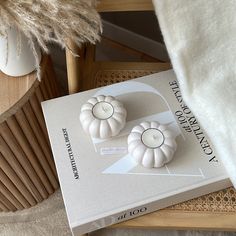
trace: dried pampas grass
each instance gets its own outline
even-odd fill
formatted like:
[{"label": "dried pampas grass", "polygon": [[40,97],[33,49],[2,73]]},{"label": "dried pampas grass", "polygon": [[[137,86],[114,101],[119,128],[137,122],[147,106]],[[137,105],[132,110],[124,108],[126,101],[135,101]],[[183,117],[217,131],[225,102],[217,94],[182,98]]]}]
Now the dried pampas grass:
[{"label": "dried pampas grass", "polygon": [[12,26],[16,26],[27,37],[36,57],[35,42],[40,45],[44,52],[48,53],[48,42],[53,42],[58,43],[61,47],[65,48],[67,39],[69,38],[79,45],[85,42],[95,43],[99,39],[99,35],[101,31],[101,20],[99,15],[94,8],[94,0],[0,0],[0,35],[6,35],[7,29]]}]

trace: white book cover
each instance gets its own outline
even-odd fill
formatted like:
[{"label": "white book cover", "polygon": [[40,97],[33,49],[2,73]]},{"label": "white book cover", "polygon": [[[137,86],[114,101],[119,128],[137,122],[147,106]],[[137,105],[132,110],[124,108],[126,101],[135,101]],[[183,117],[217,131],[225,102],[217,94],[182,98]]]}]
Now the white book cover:
[{"label": "white book cover", "polygon": [[[44,113],[61,187],[70,227],[74,235],[79,235],[89,232],[148,213],[205,194],[231,186],[227,173],[215,154],[209,139],[204,133],[194,116],[182,99],[180,91],[174,72],[171,70],[112,85],[67,96],[47,101],[42,103]],[[147,169],[135,163],[127,151],[127,137],[133,127],[143,121],[157,121],[168,126],[175,134],[178,147],[172,161],[160,168]],[[115,97],[123,103],[127,110],[127,123],[118,136],[106,140],[94,139],[84,132],[79,119],[81,107],[90,98],[99,95],[110,95]]]}]

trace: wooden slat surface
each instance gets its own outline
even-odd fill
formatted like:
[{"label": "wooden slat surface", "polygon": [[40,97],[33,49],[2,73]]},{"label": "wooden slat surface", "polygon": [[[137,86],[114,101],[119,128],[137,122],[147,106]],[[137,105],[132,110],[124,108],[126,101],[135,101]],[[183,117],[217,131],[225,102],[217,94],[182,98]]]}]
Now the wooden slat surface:
[{"label": "wooden slat surface", "polygon": [[119,224],[114,225],[111,227],[126,228],[130,228],[157,229],[161,229],[190,230],[203,230],[226,231],[236,231],[236,213],[231,213],[209,212],[188,212],[169,210],[161,210],[156,212],[136,218]]},{"label": "wooden slat surface", "polygon": [[20,77],[9,77],[0,72],[0,211],[13,211],[31,207],[49,197],[59,186],[55,166],[53,160],[48,138],[46,128],[40,103],[44,100],[53,98],[58,95],[55,83],[55,76],[50,58],[45,56],[42,61],[41,66],[42,81],[40,83],[37,79],[36,72]]},{"label": "wooden slat surface", "polygon": [[0,115],[2,114],[10,108],[24,96],[32,86],[34,83],[36,79],[35,73],[34,72],[28,75],[19,77],[17,78],[8,76],[0,72],[0,86],[1,90],[0,97]]},{"label": "wooden slat surface", "polygon": [[150,11],[154,9],[153,6],[152,1],[150,0],[101,0],[97,7],[97,10],[100,12],[106,12],[125,11]]}]

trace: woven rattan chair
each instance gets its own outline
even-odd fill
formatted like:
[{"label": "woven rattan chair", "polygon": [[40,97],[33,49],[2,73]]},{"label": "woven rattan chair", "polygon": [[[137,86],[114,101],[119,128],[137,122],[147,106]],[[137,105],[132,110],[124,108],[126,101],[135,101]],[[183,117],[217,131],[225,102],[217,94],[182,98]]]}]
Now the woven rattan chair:
[{"label": "woven rattan chair", "polygon": [[[111,227],[135,228],[180,229],[189,229],[227,231],[236,231],[236,192],[232,187],[224,190],[176,205],[172,207],[143,216],[116,225]],[[69,39],[68,44],[69,48],[82,56],[79,59],[74,57],[68,49],[66,53],[68,76],[68,83],[69,93],[73,93],[126,80],[153,73],[169,69],[170,63],[124,62],[95,62],[95,46],[88,46],[80,49]],[[101,12],[124,11],[153,11],[152,0],[101,0],[97,10]]]}]

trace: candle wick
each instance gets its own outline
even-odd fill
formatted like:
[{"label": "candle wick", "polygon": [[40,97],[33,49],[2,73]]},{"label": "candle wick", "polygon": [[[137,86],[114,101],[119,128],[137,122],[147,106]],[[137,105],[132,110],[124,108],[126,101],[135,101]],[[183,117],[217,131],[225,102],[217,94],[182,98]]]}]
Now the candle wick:
[{"label": "candle wick", "polygon": [[153,135],[153,139],[156,140],[157,138],[157,136],[155,135]]},{"label": "candle wick", "polygon": [[102,110],[105,112],[107,112],[107,109],[102,106]]}]

